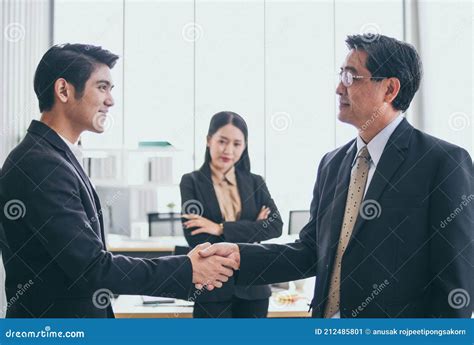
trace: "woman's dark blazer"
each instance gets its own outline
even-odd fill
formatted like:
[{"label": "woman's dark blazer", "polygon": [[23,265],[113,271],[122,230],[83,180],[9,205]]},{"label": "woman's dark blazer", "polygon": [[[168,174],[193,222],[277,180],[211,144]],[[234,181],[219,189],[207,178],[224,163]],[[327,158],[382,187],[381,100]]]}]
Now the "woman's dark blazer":
[{"label": "woman's dark blazer", "polygon": [[[211,172],[209,164],[205,163],[199,170],[183,175],[180,185],[181,198],[183,212],[188,212],[193,209],[199,210],[202,216],[216,223],[224,223],[224,235],[218,236],[205,233],[192,236],[191,231],[197,228],[183,229],[187,241],[191,247],[206,242],[215,243],[219,242],[252,243],[279,237],[282,233],[283,221],[262,177],[254,174],[235,169],[238,189],[241,201],[241,214],[239,220],[231,222],[224,222],[213,185],[211,177]],[[252,300],[268,298],[271,294],[270,287],[266,285],[254,286],[234,286],[232,277],[222,288],[211,291],[204,290],[200,292],[196,291],[194,299],[200,302],[208,302],[227,301],[231,299],[233,295],[243,299]],[[263,205],[270,208],[271,212],[267,220],[255,221]]]}]

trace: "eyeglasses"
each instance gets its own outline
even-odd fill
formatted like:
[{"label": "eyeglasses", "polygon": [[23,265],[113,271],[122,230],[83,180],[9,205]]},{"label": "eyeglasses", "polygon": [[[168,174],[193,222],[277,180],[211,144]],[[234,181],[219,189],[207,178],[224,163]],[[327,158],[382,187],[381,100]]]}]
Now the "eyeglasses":
[{"label": "eyeglasses", "polygon": [[343,70],[339,73],[340,81],[346,87],[350,87],[353,83],[355,78],[356,79],[362,79],[367,78],[372,80],[375,79],[386,79],[386,77],[371,77],[356,75],[352,74],[352,72],[348,70]]}]

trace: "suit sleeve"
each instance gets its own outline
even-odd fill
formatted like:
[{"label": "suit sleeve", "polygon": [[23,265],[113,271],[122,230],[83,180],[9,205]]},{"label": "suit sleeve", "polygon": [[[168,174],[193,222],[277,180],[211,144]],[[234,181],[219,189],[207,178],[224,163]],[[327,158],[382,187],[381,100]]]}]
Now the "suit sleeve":
[{"label": "suit sleeve", "polygon": [[[180,188],[182,208],[183,210],[185,207],[185,205],[194,205],[198,208],[204,209],[206,206],[201,204],[197,197],[195,191],[192,177],[189,173],[185,175],[184,174],[180,183]],[[196,229],[196,227],[190,228],[183,228],[183,232],[186,239],[188,243],[192,248],[202,243],[209,242],[213,244],[224,240],[223,236],[217,236],[205,233],[195,235],[191,235],[191,232]],[[182,222],[183,223],[187,220],[183,218]]]},{"label": "suit sleeve", "polygon": [[242,220],[230,222],[224,222],[224,241],[237,243],[235,242],[249,243],[258,242],[281,236],[283,224],[281,216],[275,203],[271,196],[266,184],[261,176],[255,176],[255,190],[256,198],[259,202],[257,204],[258,211],[264,205],[270,208],[271,212],[267,220],[258,220],[253,221],[249,220]]},{"label": "suit sleeve", "polygon": [[240,269],[236,275],[236,284],[241,285],[258,285],[289,281],[310,277],[316,275],[317,251],[317,216],[319,207],[320,193],[320,179],[322,163],[321,163],[318,170],[318,176],[313,191],[313,197],[310,208],[310,220],[300,232],[299,238],[296,242],[287,244],[239,244],[241,256],[241,264]]},{"label": "suit sleeve", "polygon": [[447,153],[443,160],[439,169],[430,202],[430,218],[432,233],[430,241],[431,262],[430,262],[433,278],[428,290],[430,295],[431,308],[429,317],[459,317],[470,318],[472,313],[474,293],[473,289],[474,265],[473,236],[474,212],[473,167],[469,154],[464,150],[457,148]]},{"label": "suit sleeve", "polygon": [[88,218],[82,203],[80,184],[76,175],[66,163],[52,157],[46,156],[29,157],[28,164],[22,164],[21,172],[13,168],[2,184],[9,190],[8,195],[17,197],[25,203],[25,217],[18,221],[25,222],[21,228],[27,228],[39,240],[51,258],[50,264],[59,266],[69,278],[72,285],[77,285],[89,291],[95,291],[100,288],[106,288],[117,294],[138,294],[158,296],[168,296],[187,299],[192,288],[192,268],[190,260],[187,256],[166,257],[153,259],[142,259],[113,254],[105,250],[101,239],[91,226],[91,222],[97,221],[97,217]]}]

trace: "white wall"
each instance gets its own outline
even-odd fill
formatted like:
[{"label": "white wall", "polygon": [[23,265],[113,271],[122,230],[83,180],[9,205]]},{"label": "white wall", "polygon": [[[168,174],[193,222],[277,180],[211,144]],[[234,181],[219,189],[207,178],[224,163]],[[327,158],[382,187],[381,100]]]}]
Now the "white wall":
[{"label": "white wall", "polygon": [[[324,153],[352,139],[357,134],[351,126],[338,122],[335,112],[337,73],[348,51],[344,41],[347,34],[371,32],[405,39],[406,25],[403,11],[413,4],[419,6],[420,52],[425,68],[420,104],[421,115],[415,107],[408,110],[408,119],[421,118],[427,132],[449,140],[472,151],[472,52],[472,30],[469,1],[447,2],[404,0],[377,0],[355,1],[344,0],[282,1],[273,0],[221,1],[168,1],[158,0],[113,2],[104,0],[91,2],[57,0],[56,5],[56,41],[77,41],[100,44],[123,56],[114,71],[117,80],[115,125],[106,136],[91,135],[83,140],[88,147],[133,146],[140,140],[168,140],[180,150],[174,157],[174,184],[178,183],[182,174],[200,167],[204,159],[205,138],[211,115],[222,110],[232,110],[242,115],[249,124],[249,146],[253,171],[265,176],[271,192],[285,219],[291,209],[308,209],[317,166]],[[464,113],[469,125],[455,132],[449,126],[450,113]],[[180,203],[177,185],[159,193],[166,202]]]},{"label": "white wall", "polygon": [[424,67],[424,74],[422,83],[423,93],[424,121],[424,131],[467,149],[472,157],[474,156],[474,126],[473,101],[474,90],[473,85],[473,2],[468,0],[446,1],[448,0],[434,1],[422,0],[419,5],[421,42],[420,51]]},{"label": "white wall", "polygon": [[249,150],[253,172],[260,174],[264,174],[264,54],[264,12],[263,1],[196,1],[196,22],[202,29],[202,37],[196,41],[196,59],[195,64],[196,78],[195,89],[196,95],[195,142],[196,168],[200,167],[204,160],[205,145],[207,132],[212,115],[223,110],[228,110],[236,112],[245,118],[249,129]]},{"label": "white wall", "polygon": [[265,19],[266,29],[265,110],[266,148],[266,177],[269,188],[287,225],[288,211],[309,209],[318,163],[324,154],[335,147],[334,84],[335,79],[334,64],[334,7],[331,1],[306,1],[297,3],[277,1],[268,1],[266,7]]}]

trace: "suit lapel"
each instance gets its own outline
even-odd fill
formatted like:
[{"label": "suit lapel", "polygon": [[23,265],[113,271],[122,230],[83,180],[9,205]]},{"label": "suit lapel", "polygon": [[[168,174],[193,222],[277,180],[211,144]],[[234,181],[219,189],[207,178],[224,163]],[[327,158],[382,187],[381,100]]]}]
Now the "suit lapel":
[{"label": "suit lapel", "polygon": [[100,211],[96,213],[98,214],[97,215],[99,220],[101,235],[101,239],[104,246],[104,248],[106,248],[105,235],[104,230],[103,215],[101,206],[99,198],[95,190],[95,189],[92,188],[93,196],[95,201],[96,209]]},{"label": "suit lapel", "polygon": [[413,128],[408,122],[404,119],[392,134],[385,147],[379,162],[375,171],[361,207],[361,211],[358,216],[347,248],[349,248],[353,239],[362,228],[367,220],[366,217],[361,217],[361,212],[363,212],[363,206],[365,202],[368,207],[369,204],[379,206],[378,201],[382,193],[387,187],[393,185],[392,177],[406,158],[409,141]]},{"label": "suit lapel", "polygon": [[67,151],[65,151],[68,161],[73,165],[75,169],[77,174],[82,181],[88,192],[91,201],[96,208],[96,213],[98,209],[96,204],[95,206],[93,188],[87,176],[74,155],[67,147]]},{"label": "suit lapel", "polygon": [[[236,169],[236,173],[237,185],[241,202],[241,212],[240,219],[254,219],[256,213],[255,204],[252,199],[257,191],[254,187],[252,183],[252,179],[250,175],[246,173],[241,172]],[[257,189],[261,186],[256,186]]]},{"label": "suit lapel", "polygon": [[208,163],[204,163],[202,167],[199,170],[199,187],[201,191],[204,201],[203,205],[208,212],[210,218],[215,220],[220,223],[223,221],[223,220],[216,194],[213,184],[211,176],[211,171]]}]

